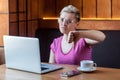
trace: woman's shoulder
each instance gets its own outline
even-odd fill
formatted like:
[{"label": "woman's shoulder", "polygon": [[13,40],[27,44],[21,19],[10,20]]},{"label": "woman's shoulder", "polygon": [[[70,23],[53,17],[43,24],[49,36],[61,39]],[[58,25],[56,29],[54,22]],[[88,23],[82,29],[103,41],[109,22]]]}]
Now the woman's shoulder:
[{"label": "woman's shoulder", "polygon": [[52,45],[58,45],[62,40],[62,36],[55,38],[54,39],[52,43]]},{"label": "woman's shoulder", "polygon": [[81,38],[77,41],[80,42],[84,42],[85,40],[85,38]]},{"label": "woman's shoulder", "polygon": [[81,38],[77,41],[77,45],[85,44],[84,45],[86,44],[85,38]]},{"label": "woman's shoulder", "polygon": [[60,40],[61,41],[63,37],[64,36],[60,36],[56,38],[55,37],[54,41],[59,41]]}]

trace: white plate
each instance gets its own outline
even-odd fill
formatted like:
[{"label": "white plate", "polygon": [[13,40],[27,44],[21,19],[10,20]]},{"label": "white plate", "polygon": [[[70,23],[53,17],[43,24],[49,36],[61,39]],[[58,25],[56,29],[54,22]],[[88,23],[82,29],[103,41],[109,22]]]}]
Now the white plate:
[{"label": "white plate", "polygon": [[89,69],[81,69],[80,67],[76,68],[80,71],[85,72],[92,72],[96,70],[96,67],[93,68],[88,70]]}]

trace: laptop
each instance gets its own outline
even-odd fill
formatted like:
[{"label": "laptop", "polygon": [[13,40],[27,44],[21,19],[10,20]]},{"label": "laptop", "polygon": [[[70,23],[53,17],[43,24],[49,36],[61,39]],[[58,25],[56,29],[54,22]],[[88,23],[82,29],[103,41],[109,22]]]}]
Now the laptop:
[{"label": "laptop", "polygon": [[41,63],[40,51],[39,44],[39,40],[38,38],[28,37],[12,36],[8,35],[4,35],[3,37],[4,45],[5,57],[6,67],[8,68],[20,70],[31,72],[43,74],[41,73],[45,73],[56,70],[63,68],[62,66],[54,64],[45,63]]}]

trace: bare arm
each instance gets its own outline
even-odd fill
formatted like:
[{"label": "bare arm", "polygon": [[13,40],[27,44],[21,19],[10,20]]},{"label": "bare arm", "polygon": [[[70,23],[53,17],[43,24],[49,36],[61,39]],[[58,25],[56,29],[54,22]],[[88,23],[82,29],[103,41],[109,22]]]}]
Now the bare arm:
[{"label": "bare arm", "polygon": [[50,50],[50,52],[49,63],[55,63],[54,58],[54,54],[52,50]]},{"label": "bare arm", "polygon": [[85,38],[86,43],[92,45],[99,43],[103,41],[104,41],[105,37],[106,37],[104,33],[100,31],[94,30],[81,30],[79,31],[72,31],[69,33],[68,40],[69,43],[73,41],[77,42],[80,38]]}]

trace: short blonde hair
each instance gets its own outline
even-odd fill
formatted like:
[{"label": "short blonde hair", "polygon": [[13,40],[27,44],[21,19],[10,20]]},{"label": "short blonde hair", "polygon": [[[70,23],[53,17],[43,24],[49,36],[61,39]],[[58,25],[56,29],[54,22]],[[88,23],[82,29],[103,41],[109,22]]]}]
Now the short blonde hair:
[{"label": "short blonde hair", "polygon": [[80,13],[78,9],[72,5],[67,5],[69,6],[66,6],[61,10],[60,15],[64,12],[72,13],[75,14],[75,17],[77,21],[80,21]]}]

